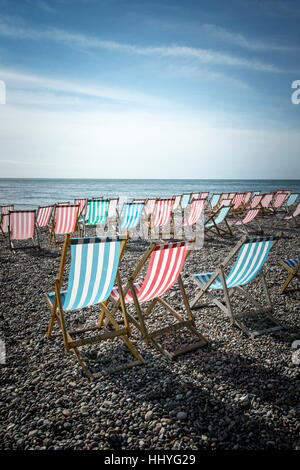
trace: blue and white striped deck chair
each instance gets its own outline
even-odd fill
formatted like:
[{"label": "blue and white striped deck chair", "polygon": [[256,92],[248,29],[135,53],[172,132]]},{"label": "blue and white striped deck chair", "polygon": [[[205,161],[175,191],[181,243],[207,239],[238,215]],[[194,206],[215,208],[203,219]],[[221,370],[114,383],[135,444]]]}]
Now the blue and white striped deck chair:
[{"label": "blue and white striped deck chair", "polygon": [[211,210],[215,209],[218,205],[220,198],[221,195],[219,194],[212,194],[212,195],[209,201],[209,207]]},{"label": "blue and white striped deck chair", "polygon": [[289,272],[289,275],[286,280],[282,286],[280,290],[280,294],[283,294],[286,290],[290,283],[294,278],[299,278],[300,277],[298,273],[300,266],[300,260],[299,258],[296,258],[292,259],[282,259],[279,261],[282,266]]},{"label": "blue and white striped deck chair", "polygon": [[233,236],[232,230],[226,219],[233,205],[226,205],[209,214],[205,222],[204,227],[206,232],[211,232],[221,237],[228,235]]},{"label": "blue and white striped deck chair", "polygon": [[[264,333],[277,331],[281,327],[277,320],[272,316],[273,310],[269,295],[265,278],[263,272],[263,267],[267,259],[270,250],[274,242],[279,237],[273,236],[250,237],[244,236],[236,245],[215,272],[202,273],[193,275],[194,280],[200,288],[200,292],[196,296],[191,303],[192,309],[205,307],[202,305],[197,305],[200,298],[205,294],[212,300],[214,304],[227,314],[232,324],[236,325],[245,333],[252,338]],[[277,326],[274,326],[254,331],[250,331],[239,319],[241,317],[254,317],[261,313],[265,315]],[[234,313],[231,301],[231,295],[236,292],[242,294],[247,300],[255,306],[259,310],[251,310],[247,312],[242,312]],[[260,304],[244,287],[256,279],[258,274],[263,286],[264,291],[267,302],[267,306]],[[225,276],[224,269],[228,264],[237,254],[237,258],[228,275]],[[211,293],[214,291],[222,291],[224,295],[224,303]]]},{"label": "blue and white striped deck chair", "polygon": [[183,194],[181,200],[181,205],[182,209],[186,208],[189,202],[190,198],[190,193],[186,194]]},{"label": "blue and white striped deck chair", "polygon": [[126,230],[133,229],[137,228],[138,224],[139,224],[142,213],[144,207],[144,203],[142,202],[128,202],[130,203],[125,203],[123,207],[123,217],[120,226],[120,230]]},{"label": "blue and white striped deck chair", "polygon": [[[85,345],[98,343],[120,337],[134,356],[135,360],[122,365],[110,371],[112,372],[143,363],[144,361],[128,338],[130,332],[124,298],[121,303],[122,319],[123,328],[118,324],[115,318],[115,312],[110,312],[107,307],[108,300],[116,281],[123,297],[119,273],[119,263],[126,244],[126,237],[97,237],[71,238],[67,234],[62,253],[59,274],[55,282],[55,292],[46,294],[45,297],[51,311],[51,315],[47,334],[48,338],[53,337],[54,322],[57,320],[60,327],[66,352],[73,351],[80,364],[91,381],[101,376],[91,372],[79,353],[78,348]],[[65,319],[66,314],[71,321],[71,313],[75,310],[82,310],[99,304],[101,308],[98,323],[92,327],[68,331]],[[71,252],[71,259],[67,286],[66,290],[61,290],[67,254],[69,247]],[[112,326],[111,330],[101,333],[108,323]],[[73,335],[80,335],[88,333],[88,335],[74,340]],[[97,334],[91,335],[90,332],[96,330]],[[104,325],[104,318],[107,323]]]},{"label": "blue and white striped deck chair", "polygon": [[288,208],[295,205],[298,199],[299,194],[297,193],[292,193],[285,202],[284,202],[282,207],[287,211],[288,211]]}]

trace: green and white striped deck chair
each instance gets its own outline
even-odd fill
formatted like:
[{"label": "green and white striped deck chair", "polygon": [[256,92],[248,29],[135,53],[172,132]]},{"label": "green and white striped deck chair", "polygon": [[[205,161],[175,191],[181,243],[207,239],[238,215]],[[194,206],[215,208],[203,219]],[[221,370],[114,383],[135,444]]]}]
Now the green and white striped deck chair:
[{"label": "green and white striped deck chair", "polygon": [[92,226],[103,225],[107,219],[108,211],[109,199],[96,199],[98,200],[92,199],[94,200],[88,200],[84,223],[84,227],[88,226]]},{"label": "green and white striped deck chair", "polygon": [[[45,297],[51,311],[51,315],[47,334],[48,338],[52,337],[53,328],[56,319],[60,327],[63,338],[66,353],[72,350],[89,379],[93,380],[104,374],[92,373],[80,354],[78,348],[83,346],[117,338],[121,338],[135,358],[134,361],[124,363],[109,372],[113,372],[144,363],[143,359],[129,340],[130,331],[119,273],[119,263],[126,244],[126,237],[97,237],[71,238],[67,235],[64,243],[58,277],[55,282],[55,292],[46,294]],[[66,322],[66,317],[70,318],[75,310],[81,310],[100,304],[100,315],[98,323],[92,327],[69,331]],[[115,319],[115,313],[109,311],[107,307],[108,300],[114,286],[115,280],[121,293],[122,328]],[[71,261],[66,291],[62,289],[63,275],[65,268],[67,253],[70,247],[71,253]],[[108,332],[105,325],[109,324],[112,328]],[[96,330],[97,334],[91,335],[91,332]],[[76,340],[74,336],[83,336]],[[103,329],[107,331],[100,334]]]},{"label": "green and white striped deck chair", "polygon": [[[218,307],[227,314],[232,324],[236,325],[251,338],[269,332],[273,332],[282,328],[279,323],[272,315],[273,310],[269,295],[265,278],[263,272],[263,267],[267,259],[270,250],[274,242],[279,237],[273,236],[250,237],[244,236],[236,245],[215,272],[200,273],[193,275],[194,280],[200,289],[196,296],[191,303],[191,309],[207,307],[207,305],[198,305],[198,301],[203,295],[207,295],[212,301],[214,305],[209,305]],[[253,331],[248,328],[238,319],[242,317],[255,317],[260,313],[266,315],[276,326]],[[259,274],[267,302],[267,306],[260,304],[244,287],[257,278]],[[231,296],[236,292],[242,294],[246,299],[258,309],[256,310],[251,310],[247,312],[234,312],[232,307]],[[237,258],[228,275],[225,276],[224,269],[228,264],[237,254]],[[224,296],[224,302],[211,293],[215,291],[222,291]]]}]

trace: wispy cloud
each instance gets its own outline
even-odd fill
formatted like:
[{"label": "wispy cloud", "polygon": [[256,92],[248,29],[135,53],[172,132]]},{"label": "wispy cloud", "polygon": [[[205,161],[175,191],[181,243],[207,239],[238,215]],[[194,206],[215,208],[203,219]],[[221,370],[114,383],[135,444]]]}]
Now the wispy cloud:
[{"label": "wispy cloud", "polygon": [[31,6],[36,7],[48,13],[57,13],[57,10],[45,0],[27,0],[27,1]]},{"label": "wispy cloud", "polygon": [[76,46],[82,49],[92,50],[103,49],[111,51],[137,55],[142,56],[170,57],[178,59],[191,59],[204,64],[216,65],[242,68],[265,72],[281,72],[283,71],[273,64],[264,63],[255,59],[247,58],[221,52],[214,50],[198,48],[174,44],[166,46],[147,46],[143,47],[133,44],[125,44],[114,41],[103,40],[95,37],[79,33],[74,33],[55,28],[46,28],[43,30],[34,29],[25,27],[12,22],[0,19],[0,35],[12,38],[23,39],[43,39],[62,43],[68,46],[72,47]]},{"label": "wispy cloud", "polygon": [[[133,103],[148,106],[153,106],[164,103],[163,101],[153,96],[141,92],[102,86],[103,87],[98,87],[83,85],[70,81],[49,78],[43,76],[24,73],[17,71],[4,69],[0,69],[0,77],[7,83],[8,99],[10,87],[23,90],[25,89],[34,90],[35,95],[31,95],[34,102],[34,97],[39,90],[51,90],[60,93],[64,93],[68,95],[84,96],[108,100],[112,100],[125,103]],[[30,99],[30,95],[27,94],[27,100]],[[21,101],[24,101],[24,94],[21,98]],[[67,101],[71,102],[69,97]],[[48,101],[46,96],[46,101]]]},{"label": "wispy cloud", "polygon": [[264,40],[250,39],[246,37],[242,34],[233,32],[226,29],[217,25],[211,24],[204,24],[201,28],[209,35],[222,41],[233,45],[253,51],[273,51],[292,52],[299,51],[300,47],[289,45],[282,45],[277,44]]}]

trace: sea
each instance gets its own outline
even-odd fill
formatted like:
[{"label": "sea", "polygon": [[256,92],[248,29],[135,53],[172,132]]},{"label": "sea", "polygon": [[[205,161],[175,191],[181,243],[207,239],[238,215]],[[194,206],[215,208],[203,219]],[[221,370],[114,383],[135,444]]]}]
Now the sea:
[{"label": "sea", "polygon": [[22,178],[0,178],[0,205],[14,204],[15,209],[36,209],[40,206],[51,205],[57,202],[72,202],[78,198],[110,198],[119,197],[120,203],[133,198],[162,197],[170,197],[176,195],[195,192],[206,192],[218,194],[224,192],[234,192],[257,191],[264,193],[272,192],[280,189],[290,190],[294,193],[300,193],[300,179],[279,180],[263,179],[189,179],[70,179]]}]

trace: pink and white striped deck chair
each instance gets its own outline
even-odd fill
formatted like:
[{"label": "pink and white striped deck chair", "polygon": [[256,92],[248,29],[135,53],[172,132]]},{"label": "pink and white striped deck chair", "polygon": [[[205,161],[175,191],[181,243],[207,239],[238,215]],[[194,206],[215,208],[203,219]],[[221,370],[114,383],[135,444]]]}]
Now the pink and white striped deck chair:
[{"label": "pink and white striped deck chair", "polygon": [[[136,315],[129,313],[127,307],[127,313],[130,321],[141,331],[146,343],[150,343],[169,359],[173,358],[188,351],[204,346],[208,342],[196,328],[180,274],[192,243],[188,241],[183,242],[175,242],[163,244],[156,243],[152,243],[138,264],[132,275],[129,278],[124,291],[124,300],[127,305],[134,304]],[[198,341],[171,352],[156,340],[156,338],[184,328],[197,337]],[[178,281],[187,316],[187,321],[168,303],[162,298],[174,285]],[[172,324],[166,317],[166,315],[162,315],[161,319],[164,324],[160,329],[150,332],[146,320],[157,303],[163,306],[169,313],[173,321],[178,320]],[[120,301],[118,288],[114,287],[111,294],[112,299],[116,302],[115,308],[120,307]],[[136,281],[148,260],[149,260],[146,274],[142,282]],[[147,302],[151,302],[146,309],[142,311],[141,305]]]},{"label": "pink and white striped deck chair", "polygon": [[79,199],[75,199],[74,202],[75,205],[79,205],[79,212],[78,217],[84,217],[86,211],[87,205],[87,200],[86,198],[83,198]]},{"label": "pink and white striped deck chair", "polygon": [[145,204],[145,212],[147,216],[151,215],[153,213],[155,206],[156,202],[156,198],[148,198]]},{"label": "pink and white striped deck chair", "polygon": [[53,210],[53,206],[51,205],[49,206],[39,206],[38,209],[36,219],[36,227],[39,229],[50,226],[51,217]]},{"label": "pink and white striped deck chair", "polygon": [[0,231],[3,236],[6,237],[6,234],[8,234],[9,221],[9,216],[8,218],[9,212],[14,210],[14,205],[2,205],[4,206],[0,206]]},{"label": "pink and white striped deck chair", "polygon": [[254,195],[252,199],[251,199],[248,207],[251,209],[255,209],[258,208],[263,197],[263,195],[261,194],[257,194],[255,195]]},{"label": "pink and white striped deck chair", "polygon": [[271,202],[274,196],[274,194],[272,193],[267,193],[269,194],[264,194],[260,202],[260,207],[262,208],[263,212],[266,212],[270,207]]},{"label": "pink and white striped deck chair", "polygon": [[288,221],[288,223],[297,225],[297,216],[299,219],[300,211],[300,203],[299,201],[293,213],[284,217],[283,220],[284,220]]},{"label": "pink and white striped deck chair", "polygon": [[[241,217],[237,220],[229,223],[232,225],[230,226],[244,228],[248,233],[248,224],[249,224],[254,221],[253,220],[257,218],[258,214],[260,213],[260,209],[258,208],[256,209],[249,209],[247,213],[242,217]],[[258,227],[260,231],[262,231],[261,227],[258,223]]]},{"label": "pink and white striped deck chair", "polygon": [[232,200],[232,213],[233,213],[237,211],[243,206],[244,194],[245,193],[236,193]]},{"label": "pink and white striped deck chair", "polygon": [[170,222],[172,214],[172,210],[174,202],[173,198],[169,199],[157,199],[155,205],[155,209],[152,218],[151,217],[150,227],[154,227],[156,228],[169,226],[168,225]]},{"label": "pink and white striped deck chair", "polygon": [[187,225],[191,226],[197,223],[201,216],[204,210],[207,200],[208,199],[194,199],[192,202],[187,221],[182,225],[187,226]]},{"label": "pink and white striped deck chair", "polygon": [[270,208],[272,212],[276,214],[283,205],[286,200],[287,200],[289,195],[288,194],[287,192],[277,192],[274,196],[271,202]]},{"label": "pink and white striped deck chair", "polygon": [[50,235],[50,245],[54,239],[54,244],[63,243],[64,239],[61,241],[57,241],[56,236],[65,235],[69,234],[73,235],[77,227],[78,229],[78,221],[79,205],[54,205],[54,213],[52,221],[52,225]]},{"label": "pink and white striped deck chair", "polygon": [[[8,229],[10,247],[12,250],[30,248],[40,248],[37,232],[35,232],[35,228],[36,210],[15,210],[9,212],[9,231]],[[23,245],[15,246],[13,242],[17,241],[30,240],[28,239],[34,240],[35,237],[38,244],[31,246],[33,245]]]},{"label": "pink and white striped deck chair", "polygon": [[251,198],[252,194],[252,191],[248,191],[244,193],[244,198],[243,203],[244,207],[246,207]]},{"label": "pink and white striped deck chair", "polygon": [[209,192],[202,192],[200,196],[200,199],[206,199],[207,201],[209,194]]}]

